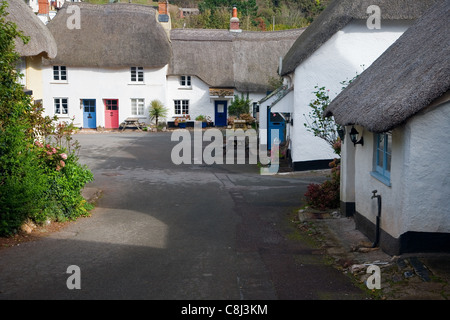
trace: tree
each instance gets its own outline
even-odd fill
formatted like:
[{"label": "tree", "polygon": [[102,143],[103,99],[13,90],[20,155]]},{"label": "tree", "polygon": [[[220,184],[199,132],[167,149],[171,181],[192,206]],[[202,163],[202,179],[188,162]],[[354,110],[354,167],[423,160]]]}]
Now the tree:
[{"label": "tree", "polygon": [[238,95],[234,95],[234,99],[230,105],[228,109],[229,116],[233,116],[240,117],[241,114],[248,114],[250,109],[250,100],[247,95],[246,99],[242,93],[240,98]]},{"label": "tree", "polygon": [[156,125],[157,127],[159,119],[167,116],[168,110],[169,109],[165,108],[163,104],[158,100],[155,100],[151,101],[151,106],[149,111],[150,117],[151,120],[155,119]]}]

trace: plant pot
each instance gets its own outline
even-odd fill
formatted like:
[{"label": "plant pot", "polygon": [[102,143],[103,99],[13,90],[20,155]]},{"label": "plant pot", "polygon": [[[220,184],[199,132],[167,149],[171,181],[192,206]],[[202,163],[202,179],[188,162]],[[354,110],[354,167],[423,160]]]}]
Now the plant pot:
[{"label": "plant pot", "polygon": [[186,122],[180,122],[178,125],[179,128],[186,128]]}]

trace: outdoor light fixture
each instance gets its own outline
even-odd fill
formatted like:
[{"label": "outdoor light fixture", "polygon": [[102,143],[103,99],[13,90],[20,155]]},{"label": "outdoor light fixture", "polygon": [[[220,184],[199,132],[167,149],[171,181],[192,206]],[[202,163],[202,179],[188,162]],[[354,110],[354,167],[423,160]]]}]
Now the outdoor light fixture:
[{"label": "outdoor light fixture", "polygon": [[359,133],[352,125],[352,128],[350,132],[350,138],[351,140],[354,144],[355,147],[357,143],[363,145],[364,141],[362,136],[358,142],[358,137]]}]

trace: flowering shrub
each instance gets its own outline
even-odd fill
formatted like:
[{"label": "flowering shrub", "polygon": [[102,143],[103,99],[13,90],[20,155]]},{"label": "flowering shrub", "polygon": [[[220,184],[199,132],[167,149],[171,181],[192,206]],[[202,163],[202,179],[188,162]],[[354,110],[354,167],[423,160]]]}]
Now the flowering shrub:
[{"label": "flowering shrub", "polygon": [[336,158],[329,164],[331,171],[331,175],[330,173],[331,180],[328,180],[321,184],[312,184],[308,185],[306,194],[305,192],[306,203],[313,208],[321,210],[338,208],[340,203],[340,159]]},{"label": "flowering shrub", "polygon": [[66,153],[62,152],[59,147],[53,147],[49,144],[43,145],[40,141],[35,141],[35,144],[38,149],[38,153],[41,158],[46,164],[49,168],[53,168],[57,171],[60,171],[65,165],[65,161],[68,157]]},{"label": "flowering shrub", "polygon": [[305,195],[307,199],[307,204],[313,208],[322,210],[336,208],[339,206],[339,185],[337,185],[335,181],[328,180],[321,184],[312,184],[308,185]]},{"label": "flowering shrub", "polygon": [[72,134],[75,129],[73,123],[61,123],[55,126],[54,119],[42,115],[42,105],[34,102],[30,96],[26,95],[19,81],[21,75],[16,70],[16,65],[19,55],[15,50],[15,40],[27,43],[28,39],[19,31],[14,23],[5,20],[7,2],[0,2],[0,114],[0,236],[6,236],[16,233],[25,220],[31,219],[39,223],[49,219],[58,220],[74,219],[79,216],[87,214],[90,208],[81,195],[81,191],[85,184],[93,179],[92,173],[85,167],[81,166],[76,155],[79,145],[72,141]]}]

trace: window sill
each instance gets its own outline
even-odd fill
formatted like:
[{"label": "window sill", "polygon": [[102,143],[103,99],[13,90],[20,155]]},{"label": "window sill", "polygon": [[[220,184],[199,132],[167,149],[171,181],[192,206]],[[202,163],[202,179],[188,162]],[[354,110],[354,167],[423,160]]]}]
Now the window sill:
[{"label": "window sill", "polygon": [[143,82],[129,82],[128,85],[144,85],[147,83]]},{"label": "window sill", "polygon": [[390,179],[375,171],[371,171],[370,174],[373,177],[384,184],[389,187],[391,187],[391,184]]},{"label": "window sill", "polygon": [[192,90],[192,86],[183,86],[181,87],[177,88],[180,90]]},{"label": "window sill", "polygon": [[51,84],[68,84],[68,81],[67,80],[63,80],[59,81],[58,80],[54,80],[49,83]]}]

